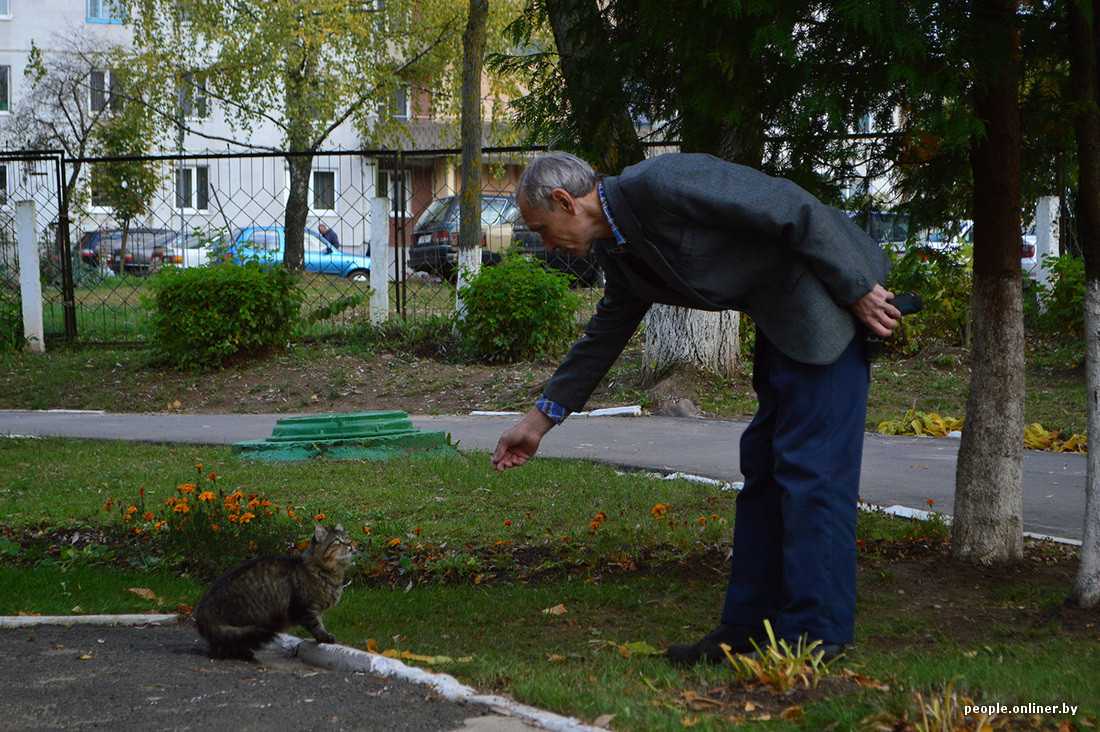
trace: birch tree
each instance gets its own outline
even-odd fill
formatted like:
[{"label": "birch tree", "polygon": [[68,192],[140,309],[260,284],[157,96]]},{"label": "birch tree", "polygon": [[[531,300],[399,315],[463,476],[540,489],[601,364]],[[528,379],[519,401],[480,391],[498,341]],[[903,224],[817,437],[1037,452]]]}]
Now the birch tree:
[{"label": "birch tree", "polygon": [[[1087,422],[1089,435],[1100,436],[1100,39],[1099,35],[1100,3],[1096,0],[1071,0],[1068,10],[1068,23],[1073,95],[1079,109],[1076,119],[1079,171],[1079,194],[1077,208],[1078,238],[1082,246],[1086,271],[1086,290],[1084,306],[1086,353]],[[1089,608],[1100,606],[1100,448],[1093,443],[1087,457],[1084,528],[1079,569],[1069,596],[1070,601]]]},{"label": "birch tree", "polygon": [[[293,269],[302,269],[310,174],[314,157],[338,126],[353,123],[367,144],[401,130],[393,115],[398,90],[412,82],[433,93],[432,106],[435,113],[453,111],[457,51],[468,8],[463,0],[128,0],[145,83],[161,92],[150,109],[194,136],[259,150],[285,152],[290,184],[285,213],[286,246],[284,264]],[[207,125],[194,125],[178,118],[176,102],[179,87],[196,75],[202,75],[211,101],[222,110],[232,134],[214,135]],[[261,129],[274,129],[278,134],[271,144],[256,143]],[[514,5],[512,1],[501,4],[501,13]]]},{"label": "birch tree", "polygon": [[[481,265],[481,206],[482,186],[481,163],[482,141],[482,76],[485,54],[489,0],[470,0],[468,18],[463,37],[462,90],[461,121],[460,125],[462,154],[457,292],[461,292],[466,281],[474,277]],[[461,298],[456,298],[456,309],[461,316],[463,309]]]}]

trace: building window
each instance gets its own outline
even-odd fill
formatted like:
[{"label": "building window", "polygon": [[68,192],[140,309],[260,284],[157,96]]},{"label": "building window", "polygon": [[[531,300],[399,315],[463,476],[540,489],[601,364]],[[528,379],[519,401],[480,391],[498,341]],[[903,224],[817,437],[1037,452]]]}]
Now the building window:
[{"label": "building window", "polygon": [[95,112],[100,112],[110,108],[111,111],[119,111],[122,107],[123,99],[121,77],[115,70],[103,70],[93,69],[89,76],[89,108]]},{"label": "building window", "polygon": [[0,205],[6,204],[8,200],[8,184],[7,165],[0,165]]},{"label": "building window", "polygon": [[0,19],[11,19],[11,15],[10,0],[0,0]]},{"label": "building window", "polygon": [[176,208],[181,210],[200,211],[209,211],[209,166],[180,167],[176,172]]},{"label": "building window", "polygon": [[197,120],[209,118],[209,106],[205,78],[197,74],[187,74],[182,78],[180,93],[181,107],[184,118]]},{"label": "building window", "polygon": [[92,22],[123,23],[123,3],[118,0],[87,0],[87,21]]},{"label": "building window", "polygon": [[408,84],[402,84],[395,89],[394,102],[394,116],[399,119],[408,119],[410,115],[409,111],[408,88]]},{"label": "building window", "polygon": [[336,208],[336,171],[314,171],[312,177],[311,208],[316,212],[334,212]]},{"label": "building window", "polygon": [[11,87],[11,66],[0,66],[0,113],[6,113],[10,112]]},{"label": "building window", "polygon": [[408,218],[412,216],[411,198],[412,180],[412,171],[404,171],[404,186],[401,190],[401,175],[394,171],[379,170],[377,184],[377,195],[389,198],[391,205],[391,216],[396,216],[399,212],[400,201],[404,202],[405,214]]}]

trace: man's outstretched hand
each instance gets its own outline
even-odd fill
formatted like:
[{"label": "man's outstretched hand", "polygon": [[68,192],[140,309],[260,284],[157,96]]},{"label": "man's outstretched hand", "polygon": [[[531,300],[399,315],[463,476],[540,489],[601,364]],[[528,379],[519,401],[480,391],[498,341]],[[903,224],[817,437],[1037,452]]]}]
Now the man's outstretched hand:
[{"label": "man's outstretched hand", "polygon": [[492,457],[492,468],[501,472],[509,468],[521,466],[536,453],[542,438],[556,423],[535,407],[522,420],[506,431],[501,437]]}]

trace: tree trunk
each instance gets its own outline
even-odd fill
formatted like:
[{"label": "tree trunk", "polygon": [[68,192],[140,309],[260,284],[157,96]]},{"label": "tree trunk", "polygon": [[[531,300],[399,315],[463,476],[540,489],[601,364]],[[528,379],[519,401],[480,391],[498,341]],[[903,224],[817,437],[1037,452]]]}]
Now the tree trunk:
[{"label": "tree trunk", "polygon": [[1024,408],[1024,343],[1020,257],[1020,141],[1015,0],[976,0],[970,9],[974,25],[976,78],[987,82],[975,90],[974,112],[985,125],[985,134],[972,140],[970,153],[974,184],[974,262],[972,307],[975,334],[972,352],[972,371],[964,430],[958,458],[951,552],[954,557],[986,564],[1022,558],[1022,476]]},{"label": "tree trunk", "polygon": [[723,378],[732,378],[739,373],[740,363],[739,313],[735,311],[711,312],[671,306],[652,307],[646,315],[646,337],[643,355],[643,379],[652,381],[671,368],[678,366],[691,366],[717,375]]},{"label": "tree trunk", "polygon": [[[482,104],[481,93],[482,71],[487,37],[488,0],[470,0],[469,15],[463,38],[462,116],[461,121],[462,164],[461,175],[459,249],[458,256],[458,288],[460,293],[465,282],[474,276],[480,268],[482,257],[481,201],[482,189],[481,162],[482,140]],[[463,300],[459,296],[456,300],[456,311],[461,315],[464,310]]]},{"label": "tree trunk", "polygon": [[[1092,0],[1091,18],[1087,20],[1076,3],[1069,3],[1068,24],[1070,35],[1071,75],[1075,101],[1081,110],[1075,122],[1079,169],[1079,193],[1077,205],[1077,229],[1086,268],[1086,290],[1084,304],[1088,433],[1095,436],[1100,435],[1100,107],[1100,39],[1097,35],[1100,1]],[[1085,492],[1086,500],[1083,537],[1078,572],[1068,600],[1088,609],[1100,606],[1100,447],[1094,444],[1088,452]]]},{"label": "tree trunk", "polygon": [[[627,104],[622,94],[622,85],[615,73],[593,73],[594,50],[599,48],[608,36],[606,24],[595,0],[548,0],[545,5],[560,60],[561,72],[566,82],[564,92],[579,131],[580,142],[593,158],[591,162],[598,173],[614,175],[627,166],[643,160],[645,155]],[[601,54],[599,62],[604,69],[615,60]],[[601,81],[602,88],[593,87]]]},{"label": "tree trunk", "polygon": [[120,246],[118,268],[118,275],[123,276],[125,272],[125,262],[127,249],[130,219],[124,219],[122,223],[122,230],[120,240]]},{"label": "tree trunk", "polygon": [[304,267],[304,235],[309,209],[309,185],[312,168],[313,155],[287,157],[289,170],[290,184],[284,219],[285,245],[283,262],[284,266],[293,271],[302,271]]}]

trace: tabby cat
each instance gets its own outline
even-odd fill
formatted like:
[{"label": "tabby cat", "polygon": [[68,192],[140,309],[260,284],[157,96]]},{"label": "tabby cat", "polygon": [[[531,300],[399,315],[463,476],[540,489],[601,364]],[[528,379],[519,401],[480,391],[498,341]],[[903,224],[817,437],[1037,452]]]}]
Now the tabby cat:
[{"label": "tabby cat", "polygon": [[208,645],[211,657],[251,660],[255,652],[273,639],[276,634],[294,625],[302,625],[320,643],[334,643],[336,638],[324,628],[319,614],[337,603],[342,594],[344,574],[351,562],[354,550],[352,540],[338,523],[331,533],[318,523],[309,545],[300,556],[265,556],[248,561],[227,572],[213,582],[193,612],[199,632]]}]

